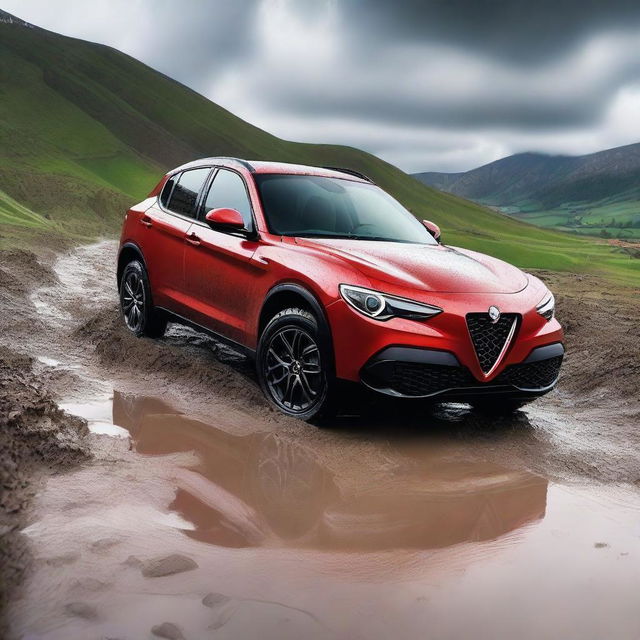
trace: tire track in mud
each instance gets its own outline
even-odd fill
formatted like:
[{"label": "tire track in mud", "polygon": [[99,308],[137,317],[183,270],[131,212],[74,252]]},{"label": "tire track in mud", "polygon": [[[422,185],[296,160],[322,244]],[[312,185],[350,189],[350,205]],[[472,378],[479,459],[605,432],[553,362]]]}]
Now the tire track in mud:
[{"label": "tire track in mud", "polygon": [[[336,420],[335,429],[320,431],[274,412],[266,403],[255,381],[252,365],[245,357],[191,329],[173,325],[163,340],[136,339],[127,331],[119,315],[114,276],[117,246],[112,240],[75,249],[54,262],[55,280],[36,290],[30,296],[41,318],[57,333],[54,359],[74,354],[71,365],[85,367],[95,377],[113,377],[120,385],[158,395],[169,394],[176,403],[203,414],[231,411],[236,421],[249,431],[265,428],[286,430],[310,442],[334,437],[340,447],[341,435],[364,445],[368,438],[392,437],[399,430],[434,438],[445,437],[455,440],[462,453],[483,454],[525,467],[544,476],[562,480],[590,479],[607,482],[640,483],[640,356],[640,338],[636,331],[640,305],[629,291],[615,290],[593,277],[539,272],[557,294],[559,318],[566,328],[568,353],[557,390],[534,402],[513,417],[493,418],[477,415],[460,406],[418,412],[381,401],[357,418]],[[608,321],[610,329],[604,334],[602,328]]]},{"label": "tire track in mud", "polygon": [[[601,282],[543,273],[557,294],[560,320],[566,324],[569,353],[558,390],[509,418],[486,418],[458,404],[411,412],[383,402],[364,408],[359,416],[338,419],[331,428],[320,430],[276,413],[265,403],[248,360],[207,337],[175,325],[162,340],[136,339],[126,329],[120,317],[114,279],[116,242],[105,241],[70,251],[50,263],[23,251],[8,262],[0,253],[0,281],[2,288],[0,326],[12,347],[36,358],[28,361],[48,394],[58,402],[108,404],[112,391],[161,397],[186,415],[178,430],[190,429],[198,416],[210,430],[220,427],[218,437],[239,447],[250,437],[284,451],[293,473],[302,459],[307,480],[310,467],[315,469],[334,500],[371,486],[394,499],[424,490],[433,472],[436,485],[440,466],[451,464],[461,471],[498,466],[526,476],[526,471],[546,478],[569,484],[628,483],[635,487],[640,474],[638,415],[638,340],[634,329],[639,307],[626,292],[605,296]],[[124,570],[106,546],[94,559],[93,538],[102,545],[100,531],[82,529],[82,515],[90,519],[132,498],[136,513],[147,514],[144,526],[150,538],[135,552],[147,556],[167,543],[166,552],[200,553],[198,563],[207,564],[207,557],[189,536],[157,531],[158,518],[180,524],[179,513],[168,507],[175,482],[185,482],[185,473],[168,472],[171,461],[186,455],[180,445],[168,460],[142,461],[122,441],[100,435],[88,438],[95,460],[76,473],[52,479],[42,522],[32,527],[32,534],[47,551],[31,597],[38,603],[39,594],[47,594],[47,579],[55,574],[49,562],[67,562],[63,544],[47,531],[47,521],[87,536],[90,556],[64,569],[71,576],[96,561],[108,577]],[[342,500],[326,516],[336,532],[354,519]],[[74,611],[63,592],[42,603],[52,611]],[[472,533],[478,537],[494,525],[495,514],[483,514]],[[136,535],[124,512],[122,549]],[[16,359],[9,372],[14,378],[27,365]],[[230,557],[223,554],[217,559],[236,573]],[[81,505],[75,495],[78,490],[94,505]],[[614,328],[604,335],[600,328],[614,317]],[[93,488],[103,486],[110,492],[108,500]],[[128,564],[124,581],[125,589],[133,569]],[[413,556],[407,556],[410,567],[420,566]],[[268,469],[283,470],[269,458]],[[211,489],[198,478],[203,495]],[[63,417],[60,429],[76,420]],[[387,522],[379,517],[376,521],[383,532]],[[157,508],[171,509],[162,518]],[[22,610],[26,621],[35,614]],[[545,514],[542,501],[537,517]],[[370,570],[365,560],[360,570]],[[107,591],[106,602],[115,596]]]}]

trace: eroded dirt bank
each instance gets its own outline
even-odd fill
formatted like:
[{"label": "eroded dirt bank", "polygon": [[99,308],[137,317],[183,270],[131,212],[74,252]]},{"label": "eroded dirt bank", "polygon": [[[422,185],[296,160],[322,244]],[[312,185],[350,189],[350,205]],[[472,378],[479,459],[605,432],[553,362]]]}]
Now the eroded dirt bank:
[{"label": "eroded dirt bank", "polygon": [[[0,378],[16,400],[26,415],[35,403],[37,420],[59,447],[32,448],[8,480],[35,478],[20,494],[26,497],[40,489],[37,499],[11,518],[24,533],[2,548],[14,559],[33,555],[30,571],[8,612],[15,637],[61,638],[110,637],[250,637],[260,630],[262,637],[425,637],[461,637],[484,630],[480,637],[551,637],[559,627],[570,630],[562,637],[626,637],[640,626],[630,594],[639,569],[637,528],[640,484],[638,294],[607,287],[596,278],[541,273],[557,294],[559,315],[567,330],[568,355],[558,390],[509,419],[479,417],[461,405],[408,411],[386,403],[364,407],[358,416],[341,418],[329,429],[318,430],[275,413],[264,402],[247,361],[214,341],[177,327],[162,341],[136,340],[125,331],[118,317],[112,272],[115,244],[107,242],[63,255],[0,254],[0,340],[14,351],[0,351]],[[59,471],[44,482],[32,474],[34,458]],[[512,590],[521,595],[510,611],[499,609]],[[89,422],[65,416],[50,399]],[[587,588],[596,573],[603,588]],[[2,405],[5,422],[15,409]],[[590,607],[596,614],[580,617],[579,611]],[[454,613],[462,608],[469,613],[464,620]],[[482,610],[494,610],[489,622]]]},{"label": "eroded dirt bank", "polygon": [[62,412],[36,377],[32,368],[34,361],[0,346],[0,484],[2,491],[0,498],[0,573],[2,580],[0,595],[0,607],[6,605],[6,590],[19,583],[28,563],[28,553],[17,531],[24,523],[25,513],[39,483],[41,474],[47,471],[61,471],[89,458],[89,446],[86,437],[88,431],[85,420]]},{"label": "eroded dirt bank", "polygon": [[[24,353],[18,353],[7,345],[20,346],[20,341],[14,339],[24,331],[37,330],[38,323],[32,311],[27,311],[26,299],[32,289],[46,283],[55,283],[53,271],[40,263],[32,253],[25,251],[14,251],[3,255],[3,262],[10,268],[0,268],[0,334],[3,338],[0,347],[0,610],[4,612],[11,590],[21,583],[30,561],[29,550],[20,530],[25,524],[32,499],[48,473],[64,471],[89,458],[91,454],[87,436],[89,432],[84,419],[64,413],[58,406],[41,377],[37,361]],[[0,621],[0,636],[6,631],[4,617]]]}]

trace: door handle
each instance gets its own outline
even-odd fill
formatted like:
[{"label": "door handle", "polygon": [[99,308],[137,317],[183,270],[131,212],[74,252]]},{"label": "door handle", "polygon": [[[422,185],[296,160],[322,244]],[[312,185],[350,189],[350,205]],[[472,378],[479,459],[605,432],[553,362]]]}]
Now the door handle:
[{"label": "door handle", "polygon": [[144,216],[140,219],[140,223],[147,227],[147,228],[152,227],[153,223],[153,221],[148,216]]},{"label": "door handle", "polygon": [[201,241],[200,242],[200,238],[194,233],[191,233],[190,235],[186,237],[186,242],[187,242],[193,246],[199,246]]}]

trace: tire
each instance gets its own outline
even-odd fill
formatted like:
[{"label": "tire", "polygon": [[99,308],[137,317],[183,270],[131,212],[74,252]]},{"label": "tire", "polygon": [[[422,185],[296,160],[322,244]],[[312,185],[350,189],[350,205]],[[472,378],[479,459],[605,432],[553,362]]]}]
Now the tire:
[{"label": "tire", "polygon": [[256,369],[261,388],[269,402],[282,413],[310,422],[318,423],[335,415],[337,408],[338,386],[333,367],[333,351],[326,327],[321,327],[314,315],[304,309],[288,308],[275,315],[268,323],[260,337],[256,357]]},{"label": "tire", "polygon": [[154,308],[148,276],[143,264],[139,260],[134,260],[126,265],[123,272],[120,285],[120,309],[127,328],[138,337],[146,336],[152,338],[159,338],[163,336],[166,330],[167,323],[166,316]]},{"label": "tire", "polygon": [[479,413],[489,416],[507,416],[513,414],[532,400],[528,400],[507,398],[496,396],[495,397],[475,400],[471,402],[473,409]]}]

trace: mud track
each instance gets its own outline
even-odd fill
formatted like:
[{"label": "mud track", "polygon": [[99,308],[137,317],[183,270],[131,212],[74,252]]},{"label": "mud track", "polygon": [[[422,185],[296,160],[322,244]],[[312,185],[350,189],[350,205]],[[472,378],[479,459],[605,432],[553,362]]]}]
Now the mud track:
[{"label": "mud track", "polygon": [[[97,605],[115,606],[116,596],[100,597],[103,587],[96,584],[91,602],[77,601],[65,592],[50,594],[50,582],[82,583],[92,566],[77,559],[63,538],[73,534],[92,551],[88,561],[114,568],[110,552],[137,527],[131,511],[120,515],[127,523],[112,543],[73,524],[102,513],[112,501],[178,514],[192,523],[172,526],[191,533],[187,538],[163,537],[154,526],[141,527],[156,540],[152,550],[129,545],[134,565],[142,556],[187,550],[205,566],[209,559],[193,541],[216,548],[282,546],[300,522],[292,522],[287,501],[276,508],[257,502],[255,495],[232,494],[201,482],[222,465],[217,437],[238,453],[237,464],[246,465],[242,477],[273,467],[252,457],[254,449],[276,456],[279,475],[286,467],[306,487],[322,486],[323,534],[307,532],[303,546],[326,551],[334,545],[350,548],[442,547],[464,541],[500,539],[515,523],[462,534],[444,524],[433,532],[414,522],[395,534],[386,531],[390,522],[405,522],[418,507],[424,487],[478,475],[485,478],[510,477],[509,486],[526,486],[530,515],[512,515],[526,522],[544,517],[544,501],[539,508],[540,479],[566,486],[622,487],[625,505],[634,504],[640,481],[640,349],[638,292],[612,288],[596,277],[538,272],[557,294],[558,314],[566,329],[568,353],[558,389],[508,419],[478,416],[462,404],[407,410],[385,402],[369,402],[321,430],[277,414],[265,402],[257,386],[250,361],[230,349],[189,329],[173,326],[163,340],[134,339],[125,329],[118,313],[113,271],[116,243],[107,241],[64,254],[17,252],[0,254],[0,363],[2,450],[11,460],[3,469],[2,531],[4,587],[16,586],[30,567],[8,610],[15,637],[31,632],[56,639],[109,630]],[[285,602],[282,593],[273,607],[290,607],[296,633],[345,636],[346,630],[329,624],[319,611]],[[262,591],[237,584],[234,589],[250,592],[244,600],[245,620],[274,619]],[[365,543],[334,538],[362,510],[384,521],[369,521]],[[210,600],[222,626],[226,625],[229,596]],[[116,423],[116,414],[125,439],[100,435],[99,423]],[[148,633],[155,613],[146,612],[139,633]],[[352,577],[372,569],[358,560],[352,567]],[[61,412],[54,402],[88,420],[93,434],[88,434],[85,420]],[[151,417],[155,436],[147,445],[145,425]],[[228,524],[211,525],[211,509]],[[181,605],[168,606],[176,618],[185,613]],[[138,627],[131,617],[118,634]],[[30,499],[41,486],[47,487],[37,502]],[[190,591],[199,580],[179,584]],[[395,559],[401,566],[410,561],[404,556]],[[230,562],[228,554],[219,559],[222,566]],[[62,508],[69,518],[54,517]],[[304,490],[298,486],[288,500]],[[109,419],[100,416],[107,405]]]}]

